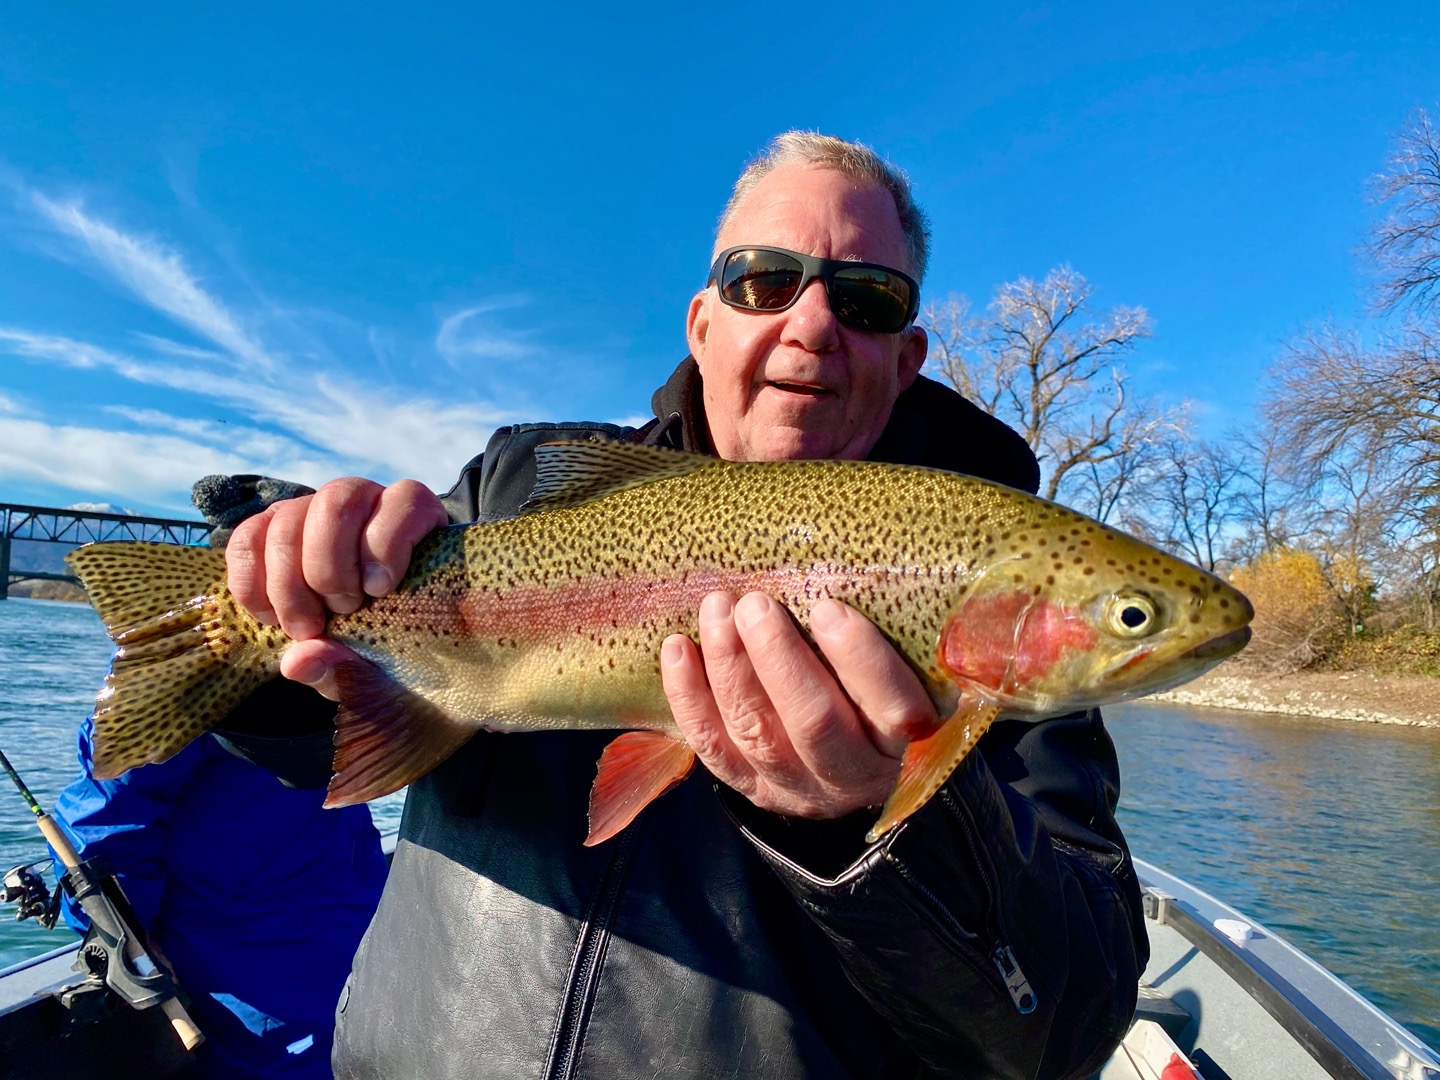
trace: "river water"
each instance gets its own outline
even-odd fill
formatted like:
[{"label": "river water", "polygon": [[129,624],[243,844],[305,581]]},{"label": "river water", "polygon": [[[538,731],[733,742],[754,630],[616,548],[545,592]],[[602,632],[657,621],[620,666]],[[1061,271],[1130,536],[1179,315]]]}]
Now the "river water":
[{"label": "river water", "polygon": [[[1123,769],[1122,824],[1135,854],[1199,885],[1290,939],[1436,1048],[1440,1046],[1440,749],[1440,729],[1421,729],[1141,703],[1106,710]],[[0,602],[0,744],[45,807],[75,772],[74,730],[92,704],[111,650],[94,613],[82,605],[12,599]],[[0,871],[43,852],[33,820],[18,795],[0,787]],[[0,967],[66,942],[69,933],[12,921],[0,911]],[[371,807],[381,828],[398,823],[399,799],[395,795]]]}]

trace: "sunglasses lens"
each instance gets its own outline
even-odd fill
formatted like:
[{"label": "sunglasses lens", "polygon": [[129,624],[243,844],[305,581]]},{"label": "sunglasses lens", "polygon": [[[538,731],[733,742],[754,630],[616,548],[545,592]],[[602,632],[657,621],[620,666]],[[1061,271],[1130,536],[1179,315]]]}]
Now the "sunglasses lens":
[{"label": "sunglasses lens", "polygon": [[859,329],[888,333],[898,332],[906,325],[911,300],[911,286],[903,278],[879,268],[865,267],[836,270],[830,289],[830,302],[837,318],[842,322]]},{"label": "sunglasses lens", "polygon": [[[914,297],[912,284],[899,273],[875,266],[839,266],[830,263],[825,273],[829,303],[839,322],[859,329],[893,334],[905,328]],[[776,311],[792,305],[805,278],[806,266],[792,255],[775,249],[757,248],[729,252],[717,278],[722,300],[733,306],[755,311]]]},{"label": "sunglasses lens", "polygon": [[719,289],[725,302],[753,310],[772,310],[786,307],[793,299],[804,272],[799,263],[783,253],[762,249],[736,251],[727,260],[720,276]]}]

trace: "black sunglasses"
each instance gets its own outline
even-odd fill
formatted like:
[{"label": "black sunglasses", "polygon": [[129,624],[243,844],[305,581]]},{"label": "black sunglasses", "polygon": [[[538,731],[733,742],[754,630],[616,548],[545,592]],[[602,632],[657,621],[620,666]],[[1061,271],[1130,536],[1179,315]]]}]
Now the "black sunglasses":
[{"label": "black sunglasses", "polygon": [[906,328],[914,319],[918,310],[919,288],[914,279],[899,271],[879,264],[819,258],[777,247],[745,246],[723,250],[713,264],[706,284],[716,283],[721,300],[729,307],[756,312],[779,312],[793,305],[807,285],[817,277],[823,281],[831,309],[841,323],[858,329],[883,333],[896,333]]}]

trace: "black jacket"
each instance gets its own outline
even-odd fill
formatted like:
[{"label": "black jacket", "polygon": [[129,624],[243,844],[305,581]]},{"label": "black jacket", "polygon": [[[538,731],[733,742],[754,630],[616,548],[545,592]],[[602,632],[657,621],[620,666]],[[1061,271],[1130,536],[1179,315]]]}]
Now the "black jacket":
[{"label": "black jacket", "polygon": [[[798,822],[760,811],[699,769],[611,842],[585,849],[587,796],[601,750],[614,733],[481,734],[410,789],[390,879],[338,1008],[334,1063],[338,1078],[609,1078],[632,1077],[860,1078],[1084,1076],[1099,1067],[1129,1024],[1147,948],[1136,880],[1113,814],[1119,781],[1112,744],[1096,712],[1036,723],[998,722],[932,801],[876,846],[862,840],[872,814],[835,822]],[[706,451],[697,372],[688,360],[655,396],[656,419],[638,431],[606,425],[529,425],[499,430],[445,499],[457,522],[512,515],[531,490],[534,446],[558,438],[621,438]],[[1016,434],[943,387],[923,379],[902,397],[873,457],[971,472],[1034,491],[1038,477],[1034,457]]]}]

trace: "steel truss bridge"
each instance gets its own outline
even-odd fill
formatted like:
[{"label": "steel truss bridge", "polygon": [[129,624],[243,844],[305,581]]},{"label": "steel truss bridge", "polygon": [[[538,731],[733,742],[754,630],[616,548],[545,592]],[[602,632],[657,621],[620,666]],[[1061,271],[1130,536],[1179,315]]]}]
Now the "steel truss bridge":
[{"label": "steel truss bridge", "polygon": [[60,580],[78,582],[72,575],[36,570],[17,569],[11,565],[12,545],[15,540],[50,542],[72,547],[91,542],[130,540],[154,541],[194,546],[206,542],[211,526],[202,521],[161,518],[0,503],[0,599],[4,599],[9,584],[24,580]]}]

